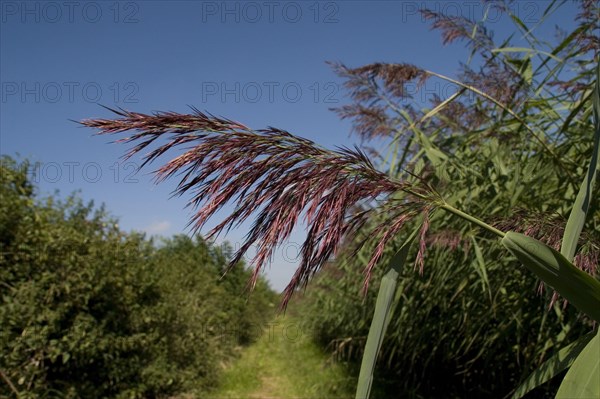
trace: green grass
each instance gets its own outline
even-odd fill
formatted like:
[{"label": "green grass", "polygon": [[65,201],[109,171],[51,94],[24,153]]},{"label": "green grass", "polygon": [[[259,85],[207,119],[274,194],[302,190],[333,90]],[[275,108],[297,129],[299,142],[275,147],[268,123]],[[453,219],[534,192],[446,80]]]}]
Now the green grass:
[{"label": "green grass", "polygon": [[354,397],[355,380],[347,371],[344,365],[336,362],[326,355],[311,340],[310,333],[302,330],[296,318],[288,315],[276,317],[263,332],[258,341],[243,351],[241,357],[228,366],[223,374],[220,387],[209,395],[210,399],[256,398],[350,398]]}]

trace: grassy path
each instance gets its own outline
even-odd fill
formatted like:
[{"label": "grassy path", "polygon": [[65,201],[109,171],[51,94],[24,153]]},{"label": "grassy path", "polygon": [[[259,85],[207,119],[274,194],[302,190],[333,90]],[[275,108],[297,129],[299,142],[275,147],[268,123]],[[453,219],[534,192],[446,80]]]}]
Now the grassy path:
[{"label": "grassy path", "polygon": [[280,316],[273,320],[254,344],[244,350],[241,356],[226,369],[219,389],[210,395],[210,399],[277,399],[300,398],[353,398],[354,378],[350,377],[342,365],[334,362],[310,341],[310,336],[301,329],[292,316]]}]

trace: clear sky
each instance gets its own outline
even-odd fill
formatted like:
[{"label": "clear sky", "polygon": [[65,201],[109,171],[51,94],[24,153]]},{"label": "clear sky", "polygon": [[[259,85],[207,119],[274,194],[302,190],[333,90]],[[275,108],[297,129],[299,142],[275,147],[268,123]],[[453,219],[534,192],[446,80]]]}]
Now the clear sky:
[{"label": "clear sky", "polygon": [[[82,198],[104,204],[125,230],[145,231],[150,235],[190,234],[185,228],[191,211],[185,208],[187,198],[168,199],[176,181],[153,185],[149,167],[135,174],[139,158],[118,162],[127,147],[108,143],[112,139],[92,135],[93,131],[69,121],[111,115],[97,104],[142,112],[161,111],[188,112],[188,105],[259,128],[270,125],[285,129],[329,147],[359,143],[350,133],[350,122],[340,120],[329,108],[347,103],[340,80],[324,62],[339,61],[353,67],[373,62],[407,62],[452,76],[468,55],[463,43],[442,47],[439,32],[432,31],[416,10],[421,7],[480,20],[487,7],[478,1],[248,1],[1,1],[0,19],[0,78],[2,86],[0,108],[0,153],[41,162],[36,178],[44,195],[59,190],[61,197],[80,189]],[[299,231],[277,253],[266,275],[275,289],[283,289],[294,271],[304,231]],[[527,25],[535,26],[549,1],[519,1],[510,7]],[[506,17],[494,11],[488,15],[498,43],[513,32],[518,42],[522,37]],[[575,7],[571,4],[550,18],[549,27],[572,24]],[[243,240],[248,224],[224,237],[236,248]],[[427,92],[448,95],[448,87],[426,87]],[[540,31],[551,40],[552,29]]]}]

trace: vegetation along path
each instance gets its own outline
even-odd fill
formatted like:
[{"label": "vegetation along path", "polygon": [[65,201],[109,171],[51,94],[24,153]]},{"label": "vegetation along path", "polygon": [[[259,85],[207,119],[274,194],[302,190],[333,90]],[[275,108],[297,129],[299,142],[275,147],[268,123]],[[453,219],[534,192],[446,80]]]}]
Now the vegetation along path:
[{"label": "vegetation along path", "polygon": [[224,374],[219,389],[211,394],[212,399],[252,398],[256,399],[319,398],[350,398],[354,396],[353,392],[355,384],[354,378],[350,377],[342,364],[337,363],[319,349],[311,340],[310,333],[303,330],[295,317],[289,315],[276,317],[264,330],[256,342],[244,350],[241,357],[228,366]]}]

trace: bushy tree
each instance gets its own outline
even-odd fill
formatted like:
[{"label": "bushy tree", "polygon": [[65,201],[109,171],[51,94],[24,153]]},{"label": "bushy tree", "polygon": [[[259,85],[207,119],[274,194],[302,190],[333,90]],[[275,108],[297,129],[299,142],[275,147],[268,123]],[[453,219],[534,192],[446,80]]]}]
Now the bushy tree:
[{"label": "bushy tree", "polygon": [[[19,393],[20,397],[163,397],[176,393],[200,391],[214,385],[218,376],[219,364],[234,353],[234,347],[252,341],[245,327],[253,322],[258,328],[269,316],[274,294],[261,279],[261,290],[249,307],[239,279],[220,279],[227,260],[226,256],[199,238],[195,242],[184,236],[171,238],[160,248],[138,233],[124,233],[102,208],[97,209],[72,195],[62,202],[54,196],[39,199],[29,178],[29,165],[4,157],[1,164],[0,245],[0,350],[1,394],[7,396]],[[230,333],[241,324],[245,332],[240,336]],[[250,276],[242,264],[236,273]]]}]

